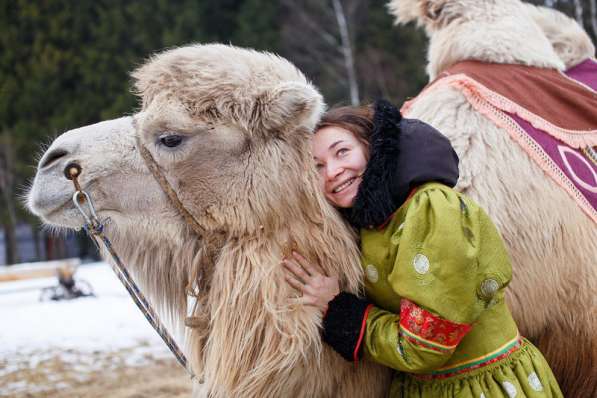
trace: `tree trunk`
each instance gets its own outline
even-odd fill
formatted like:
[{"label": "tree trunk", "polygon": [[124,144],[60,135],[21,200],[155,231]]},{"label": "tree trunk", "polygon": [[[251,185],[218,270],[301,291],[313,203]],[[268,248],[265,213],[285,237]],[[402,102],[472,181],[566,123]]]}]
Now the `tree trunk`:
[{"label": "tree trunk", "polygon": [[590,23],[595,37],[597,37],[597,9],[596,0],[589,0],[590,12]]},{"label": "tree trunk", "polygon": [[31,225],[32,235],[32,236],[34,243],[35,257],[35,261],[41,261],[42,259],[40,240],[41,239],[39,229],[37,225]]},{"label": "tree trunk", "polygon": [[20,262],[16,236],[16,227],[17,223],[14,199],[5,189],[2,189],[2,202],[4,203],[7,216],[4,222],[5,240],[6,264],[14,264]]},{"label": "tree trunk", "polygon": [[574,0],[575,16],[575,18],[578,23],[582,28],[583,26],[583,8],[581,0]]},{"label": "tree trunk", "polygon": [[341,44],[342,52],[344,56],[345,66],[347,73],[350,92],[351,104],[356,106],[360,104],[359,91],[353,54],[348,27],[344,11],[340,0],[332,0],[332,1],[341,39]]},{"label": "tree trunk", "polygon": [[44,238],[46,256],[45,261],[49,261],[54,260],[54,251],[55,253],[54,246],[54,238],[53,236],[49,234],[45,234],[45,240]]},{"label": "tree trunk", "polygon": [[5,239],[5,255],[6,265],[10,265],[15,264],[19,262],[18,248],[17,244],[16,233],[15,225],[10,222],[4,222],[3,227]]},{"label": "tree trunk", "polygon": [[14,179],[14,157],[12,151],[13,147],[11,137],[6,130],[0,137],[0,204],[5,210],[5,216],[2,222],[5,233],[5,240],[6,264],[14,264],[20,261],[17,247],[16,230],[17,221],[15,203],[13,192]]}]

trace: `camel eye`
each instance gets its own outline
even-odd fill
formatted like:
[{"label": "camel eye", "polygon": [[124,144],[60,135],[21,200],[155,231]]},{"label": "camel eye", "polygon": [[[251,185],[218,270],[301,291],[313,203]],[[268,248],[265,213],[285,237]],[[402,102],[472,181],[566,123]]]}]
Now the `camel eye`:
[{"label": "camel eye", "polygon": [[169,134],[167,135],[163,135],[159,137],[159,141],[164,145],[171,148],[176,147],[182,143],[183,137],[180,135],[175,135]]}]

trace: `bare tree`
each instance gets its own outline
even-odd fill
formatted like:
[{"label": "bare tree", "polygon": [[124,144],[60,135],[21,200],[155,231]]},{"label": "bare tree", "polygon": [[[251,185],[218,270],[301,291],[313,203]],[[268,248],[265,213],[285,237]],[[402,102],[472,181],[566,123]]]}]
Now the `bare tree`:
[{"label": "bare tree", "polygon": [[337,21],[341,40],[341,48],[344,55],[345,67],[346,67],[349,83],[351,101],[352,105],[358,105],[360,101],[359,98],[359,92],[355,69],[353,52],[344,10],[340,1],[341,0],[332,0],[333,6]]},{"label": "bare tree", "polygon": [[285,24],[286,33],[285,37],[289,42],[292,53],[289,57],[300,66],[305,65],[318,65],[320,69],[317,73],[325,73],[347,89],[351,104],[356,105],[360,103],[359,86],[355,63],[353,38],[355,25],[352,21],[352,16],[356,13],[365,0],[347,0],[309,1],[281,0],[282,5],[289,11],[291,16]]},{"label": "bare tree", "polygon": [[597,37],[597,0],[522,0],[535,4],[557,9],[558,10],[575,19],[580,26],[583,27],[592,38],[594,41]]},{"label": "bare tree", "polygon": [[11,137],[7,132],[3,132],[0,136],[0,202],[6,213],[6,217],[1,217],[5,236],[5,242],[6,264],[13,264],[19,262],[19,257],[17,248],[16,231],[16,212],[14,196],[14,185],[15,177],[13,147]]},{"label": "bare tree", "polygon": [[597,35],[597,9],[596,0],[589,0],[590,14],[590,21],[593,32],[596,37]]},{"label": "bare tree", "polygon": [[581,0],[574,0],[575,18],[579,25],[583,26],[583,8]]}]

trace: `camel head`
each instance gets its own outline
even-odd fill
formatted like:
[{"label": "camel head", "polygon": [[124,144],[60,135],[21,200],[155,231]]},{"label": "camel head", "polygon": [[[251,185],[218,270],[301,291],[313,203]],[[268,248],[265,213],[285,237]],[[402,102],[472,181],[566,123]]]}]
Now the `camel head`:
[{"label": "camel head", "polygon": [[589,37],[576,22],[557,11],[543,7],[538,7],[515,0],[392,0],[388,5],[390,12],[395,16],[397,25],[413,22],[424,28],[430,40],[427,56],[428,60],[427,73],[433,81],[437,75],[457,62],[468,60],[497,63],[510,63],[562,70],[593,56],[594,50]]},{"label": "camel head", "polygon": [[100,217],[106,217],[122,231],[148,235],[152,239],[174,241],[186,239],[187,226],[149,171],[139,152],[139,145],[147,149],[189,213],[206,229],[218,229],[238,234],[254,232],[258,228],[274,228],[288,216],[288,206],[296,212],[310,187],[305,177],[310,171],[310,158],[307,138],[323,110],[322,97],[292,64],[274,55],[221,45],[197,45],[167,51],[156,56],[133,73],[136,91],[141,97],[142,109],[134,115],[68,131],[56,139],[41,159],[28,199],[29,208],[46,223],[69,228],[80,227],[83,220],[71,203],[73,184],[63,176],[63,168],[72,161],[83,167],[80,182],[93,198]]}]

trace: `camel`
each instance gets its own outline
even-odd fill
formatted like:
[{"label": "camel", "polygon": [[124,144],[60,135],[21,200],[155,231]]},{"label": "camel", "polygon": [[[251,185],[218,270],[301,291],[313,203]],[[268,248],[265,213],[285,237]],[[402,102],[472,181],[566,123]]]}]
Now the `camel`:
[{"label": "camel", "polygon": [[[308,139],[324,108],[322,97],[297,68],[279,56],[218,44],[206,44],[178,48],[155,55],[132,74],[143,107],[136,114],[68,131],[57,138],[42,157],[28,196],[28,207],[47,224],[67,228],[80,228],[84,221],[70,201],[75,188],[62,172],[73,161],[81,167],[80,183],[93,199],[99,218],[106,219],[105,233],[159,313],[178,330],[186,327],[185,352],[199,381],[193,391],[196,397],[383,397],[389,386],[390,370],[372,363],[350,364],[322,343],[320,336],[321,313],[298,302],[296,293],[285,281],[281,260],[296,246],[309,258],[320,263],[326,273],[339,276],[343,290],[360,292],[362,273],[354,234],[320,193]],[[173,191],[169,193],[147,167],[149,158]]]},{"label": "camel", "polygon": [[[429,87],[401,109],[407,117],[420,119],[432,125],[449,138],[460,158],[460,177],[457,188],[481,204],[497,225],[509,249],[513,263],[513,279],[506,296],[522,334],[532,340],[545,355],[561,385],[566,397],[597,396],[597,266],[597,229],[595,223],[511,138],[503,128],[477,110],[460,89],[446,85],[435,85],[432,91]],[[575,21],[554,10],[523,3],[517,0],[392,0],[388,6],[397,24],[415,23],[424,29],[429,39],[426,70],[431,82],[455,65],[463,61],[503,64],[516,64],[562,71],[573,67],[594,56],[596,50],[589,37]]]}]

